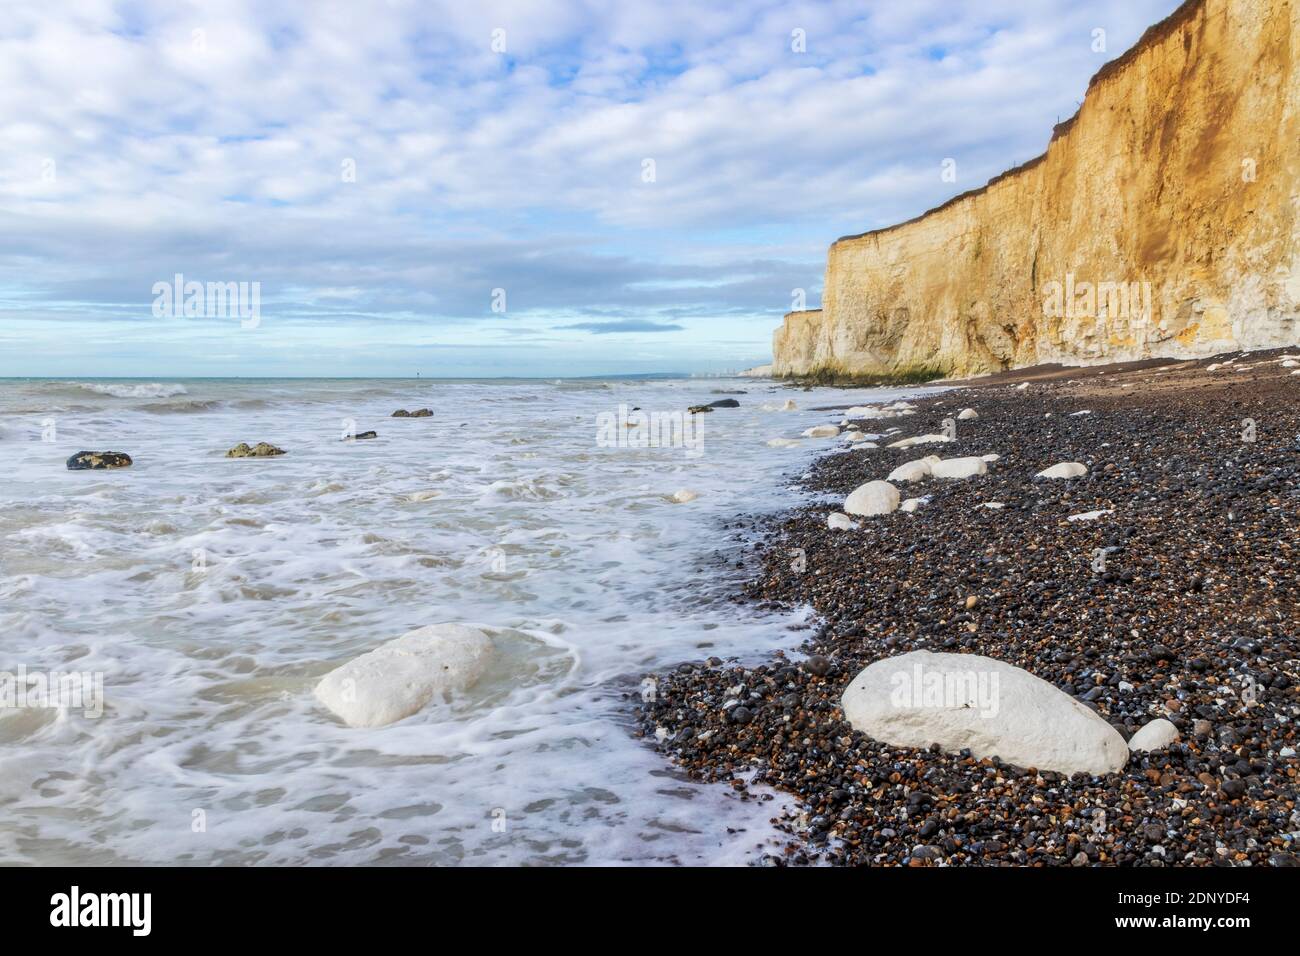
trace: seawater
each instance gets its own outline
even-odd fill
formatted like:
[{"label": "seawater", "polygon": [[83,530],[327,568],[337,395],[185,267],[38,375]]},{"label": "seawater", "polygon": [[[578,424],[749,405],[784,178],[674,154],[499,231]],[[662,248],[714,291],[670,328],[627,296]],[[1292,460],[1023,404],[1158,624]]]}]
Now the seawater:
[{"label": "seawater", "polygon": [[[0,708],[0,862],[49,864],[722,864],[747,862],[778,838],[769,823],[783,801],[742,801],[725,788],[693,784],[632,733],[632,701],[648,671],[715,656],[755,663],[776,648],[797,646],[807,609],[772,614],[729,599],[758,564],[751,544],[722,529],[734,516],[782,511],[807,499],[797,482],[814,455],[840,444],[835,438],[775,449],[765,443],[839,417],[810,407],[894,400],[916,390],[799,392],[755,381],[79,380],[0,380],[0,671],[79,671],[103,676],[103,715],[72,708]],[[504,649],[497,666],[473,692],[384,728],[349,729],[316,701],[311,689],[328,670],[416,627],[448,620],[495,628]],[[698,449],[601,447],[597,422],[625,405],[663,414],[719,399],[718,389],[743,389],[740,407],[702,415]],[[135,465],[113,472],[68,472],[65,459],[82,449],[126,451]],[[289,453],[274,459],[230,460],[223,453],[240,441],[276,443]],[[433,409],[433,418],[391,419],[398,407]],[[378,431],[375,440],[340,441],[348,428]],[[670,500],[679,488],[699,494],[687,504]],[[792,396],[799,410],[773,410]]]}]

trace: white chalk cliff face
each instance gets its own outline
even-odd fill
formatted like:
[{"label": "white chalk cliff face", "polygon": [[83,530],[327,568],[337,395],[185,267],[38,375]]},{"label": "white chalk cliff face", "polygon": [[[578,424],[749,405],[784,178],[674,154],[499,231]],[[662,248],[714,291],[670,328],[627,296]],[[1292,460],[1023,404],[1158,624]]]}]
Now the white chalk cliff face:
[{"label": "white chalk cliff face", "polygon": [[961,376],[1047,362],[1090,364],[1154,357],[1197,357],[1224,351],[1300,343],[1300,4],[1290,0],[1190,0],[1094,77],[1078,115],[1057,127],[1046,154],[906,224],[837,241],[830,247],[821,310],[790,313],[774,337],[774,375],[797,375],[820,371],[875,374],[930,368]]}]

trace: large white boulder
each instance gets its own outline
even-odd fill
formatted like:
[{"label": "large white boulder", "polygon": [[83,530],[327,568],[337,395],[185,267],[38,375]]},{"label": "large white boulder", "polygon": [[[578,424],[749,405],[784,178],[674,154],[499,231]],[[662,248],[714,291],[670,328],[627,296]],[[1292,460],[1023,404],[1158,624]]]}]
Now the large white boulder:
[{"label": "large white boulder", "polygon": [[932,475],[937,478],[962,479],[987,473],[987,465],[981,457],[962,457],[942,460],[933,465],[931,471]]},{"label": "large white boulder", "polygon": [[351,727],[375,727],[390,724],[420,711],[436,697],[464,692],[478,682],[495,656],[495,647],[490,636],[481,629],[456,623],[442,623],[419,628],[358,657],[326,674],[314,689],[316,698]]},{"label": "large white boulder", "polygon": [[1037,473],[1035,477],[1045,479],[1073,479],[1087,474],[1087,468],[1083,464],[1075,462],[1063,462],[1052,466]]},{"label": "large white boulder", "polygon": [[932,463],[927,459],[918,459],[901,464],[891,471],[887,477],[888,481],[916,482],[930,476],[932,472]]},{"label": "large white boulder", "polygon": [[851,493],[845,501],[844,510],[851,515],[871,516],[891,513],[898,508],[901,496],[897,488],[885,481],[871,481],[860,486]]},{"label": "large white boulder", "polygon": [[1178,729],[1173,723],[1163,718],[1159,718],[1148,723],[1138,730],[1131,738],[1128,745],[1131,752],[1142,752],[1162,749],[1177,741],[1180,736]]},{"label": "large white boulder", "polygon": [[852,727],[890,746],[924,748],[936,743],[948,753],[968,749],[977,758],[997,756],[1014,765],[1064,773],[1100,774],[1122,770],[1130,754],[1122,736],[1101,717],[1049,683],[1013,665],[984,656],[916,651],[874,662],[859,673],[844,692],[841,704]]}]

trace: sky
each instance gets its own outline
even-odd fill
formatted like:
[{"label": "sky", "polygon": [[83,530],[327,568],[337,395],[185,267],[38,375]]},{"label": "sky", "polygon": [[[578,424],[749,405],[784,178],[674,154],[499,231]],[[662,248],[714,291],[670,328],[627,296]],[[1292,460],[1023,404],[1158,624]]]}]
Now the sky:
[{"label": "sky", "polygon": [[818,306],[827,246],[837,238],[903,221],[1044,151],[1054,123],[1075,113],[1091,75],[1177,6],[1177,0],[859,0],[718,2],[609,0],[290,2],[279,0],[0,0],[0,376],[555,376],[736,370],[771,360],[771,334],[794,305]]}]

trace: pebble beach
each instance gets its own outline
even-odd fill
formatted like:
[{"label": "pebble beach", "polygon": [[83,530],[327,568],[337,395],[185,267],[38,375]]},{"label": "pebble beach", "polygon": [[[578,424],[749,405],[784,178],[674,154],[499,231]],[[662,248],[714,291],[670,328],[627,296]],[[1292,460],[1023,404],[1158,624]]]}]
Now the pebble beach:
[{"label": "pebble beach", "polygon": [[[811,607],[812,620],[761,663],[712,657],[655,673],[655,694],[636,699],[638,734],[691,777],[731,788],[739,801],[771,801],[784,845],[755,844],[750,863],[773,865],[971,866],[1295,866],[1300,827],[1296,719],[1300,712],[1300,643],[1294,627],[1300,590],[1294,565],[1300,490],[1300,355],[1283,350],[1112,367],[1030,370],[969,382],[914,403],[907,417],[854,419],[842,404],[822,409],[837,434],[807,472],[789,478],[817,498],[782,514],[741,519],[727,526],[737,546],[757,548],[744,562],[751,574],[737,599],[766,610]],[[1153,721],[1169,721],[1178,739],[1154,749],[1134,750],[1121,771],[1100,774],[1053,772],[963,750],[886,745],[850,725],[840,702],[847,686],[871,663],[913,651],[979,655],[1022,668],[1094,712],[1126,740]],[[946,459],[983,459],[988,467],[897,483],[911,508],[862,517],[840,515],[851,492],[932,451]],[[942,444],[890,447],[902,439],[946,433],[956,435]],[[1085,467],[1079,477],[1035,477],[1064,462]],[[803,407],[821,407],[816,390],[796,393]],[[850,432],[879,436],[877,441],[840,441]]]}]

